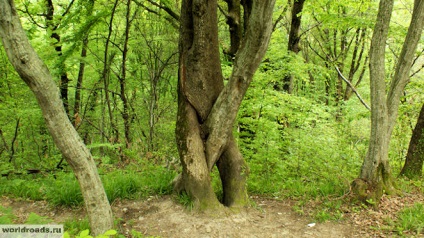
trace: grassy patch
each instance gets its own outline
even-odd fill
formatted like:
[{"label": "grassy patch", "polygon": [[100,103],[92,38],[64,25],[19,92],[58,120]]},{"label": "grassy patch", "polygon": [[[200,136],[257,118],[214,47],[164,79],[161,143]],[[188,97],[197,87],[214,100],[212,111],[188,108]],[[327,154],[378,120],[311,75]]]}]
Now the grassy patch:
[{"label": "grassy patch", "polygon": [[424,228],[424,205],[421,203],[415,203],[412,207],[406,208],[399,213],[397,222],[396,223],[396,229],[400,234],[407,233],[412,234],[416,234],[418,235],[422,233]]},{"label": "grassy patch", "polygon": [[[27,198],[33,200],[45,200],[55,206],[63,206],[72,207],[79,206],[83,203],[83,199],[79,185],[73,173],[58,172],[54,176],[48,175],[38,175],[37,177],[29,176],[23,176],[20,178],[1,178],[0,195],[6,195],[16,197]],[[101,176],[109,201],[112,202],[118,198],[123,199],[132,199],[145,197],[153,195],[171,194],[172,190],[171,182],[176,173],[160,166],[146,165],[142,169],[128,168],[121,170],[116,170],[107,173]]]},{"label": "grassy patch", "polygon": [[0,206],[0,224],[13,224],[13,220],[16,218],[14,214],[13,213],[11,208],[7,208]]}]

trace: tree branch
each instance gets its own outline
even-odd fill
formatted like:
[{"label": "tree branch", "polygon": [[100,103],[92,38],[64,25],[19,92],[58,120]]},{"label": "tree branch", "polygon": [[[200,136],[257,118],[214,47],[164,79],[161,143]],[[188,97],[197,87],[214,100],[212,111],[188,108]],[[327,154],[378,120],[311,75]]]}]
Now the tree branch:
[{"label": "tree branch", "polygon": [[367,109],[371,111],[371,109],[367,104],[362,98],[353,85],[352,85],[350,81],[345,78],[343,74],[342,74],[337,66],[335,66],[335,68],[337,71],[339,75],[348,85],[357,96],[360,101]]}]

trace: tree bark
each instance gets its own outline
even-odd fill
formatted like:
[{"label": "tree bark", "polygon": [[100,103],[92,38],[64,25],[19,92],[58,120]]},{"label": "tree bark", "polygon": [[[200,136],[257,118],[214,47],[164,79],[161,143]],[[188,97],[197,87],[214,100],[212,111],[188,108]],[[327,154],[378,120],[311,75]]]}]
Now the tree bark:
[{"label": "tree bark", "polygon": [[71,118],[69,115],[69,106],[68,89],[69,79],[66,71],[66,67],[65,63],[62,58],[63,57],[61,41],[61,37],[56,31],[59,25],[54,23],[54,6],[52,0],[46,0],[47,9],[46,20],[46,26],[50,29],[51,33],[50,37],[56,41],[53,45],[55,50],[58,54],[60,64],[58,65],[60,74],[60,93],[64,106],[66,112],[69,118]]},{"label": "tree bark", "polygon": [[232,61],[234,58],[240,46],[242,38],[243,28],[242,30],[241,19],[241,9],[240,0],[224,0],[227,4],[228,8],[228,13],[226,17],[227,19],[226,23],[227,23],[229,27],[230,37],[230,45],[229,49],[223,52],[229,56],[229,60]]},{"label": "tree bark", "polygon": [[[84,37],[82,41],[81,53],[80,56],[82,60],[79,64],[79,69],[77,78],[77,82],[75,88],[74,110],[73,117],[73,124],[75,128],[78,128],[81,123],[82,123],[81,118],[80,112],[81,108],[81,93],[83,82],[85,70],[85,65],[86,65],[85,61],[87,56],[87,52],[89,40],[88,35],[89,37],[89,32],[86,32]],[[87,1],[87,17],[90,17],[92,14],[94,6],[94,0],[89,0],[91,1]]]},{"label": "tree bark", "polygon": [[131,11],[131,0],[127,0],[126,8],[126,19],[125,17],[126,22],[125,35],[122,56],[122,60],[121,75],[118,77],[120,85],[120,93],[119,95],[121,99],[123,107],[122,116],[124,123],[125,147],[126,149],[130,148],[132,141],[131,130],[130,111],[130,107],[128,98],[126,94],[126,79],[127,67],[126,69],[127,61],[128,45],[129,37],[129,33],[131,25],[130,15]]},{"label": "tree bark", "polygon": [[408,151],[406,157],[405,163],[400,173],[401,176],[405,176],[412,179],[417,178],[422,176],[422,170],[424,159],[424,105],[423,105],[420,112],[419,116],[410,141]]},{"label": "tree bark", "polygon": [[360,199],[365,202],[371,200],[378,203],[384,191],[388,193],[395,191],[392,183],[391,174],[388,157],[390,138],[396,121],[401,94],[409,80],[409,73],[416,48],[422,32],[424,23],[424,0],[415,0],[413,13],[410,25],[406,36],[393,79],[386,97],[385,68],[385,47],[393,4],[393,0],[381,0],[377,20],[371,43],[370,54],[370,75],[371,97],[371,132],[368,151],[367,155],[364,160],[359,178],[354,181],[354,190]]},{"label": "tree bark", "polygon": [[[300,35],[301,17],[302,19],[301,13],[302,13],[305,0],[295,0],[293,4],[291,15],[291,25],[289,35],[288,47],[288,51],[297,54],[300,52],[300,45],[299,47],[300,39]],[[290,94],[293,92],[293,85],[294,77],[291,73],[283,78],[283,91],[284,91]]]},{"label": "tree bark", "polygon": [[185,190],[196,202],[200,208],[205,209],[218,207],[219,203],[212,189],[209,173],[217,162],[223,186],[224,194],[223,204],[227,206],[242,206],[247,204],[247,195],[245,185],[248,169],[235,142],[232,132],[233,124],[243,97],[266,51],[272,30],[272,12],[275,1],[271,0],[250,2],[244,1],[247,28],[242,43],[235,56],[233,71],[228,83],[224,86],[220,64],[218,42],[217,15],[217,1],[183,0],[181,18],[179,75],[179,105],[176,132],[177,142],[183,170],[181,179],[176,182],[176,190]]},{"label": "tree bark", "polygon": [[53,80],[51,75],[46,66],[37,55],[31,46],[21,25],[16,9],[12,0],[0,0],[0,35],[9,59],[16,70],[21,77],[34,93],[40,106],[49,131],[52,136],[55,143],[73,170],[79,182],[81,190],[91,225],[92,233],[96,235],[104,232],[112,228],[113,224],[112,212],[99,176],[92,156],[81,140],[68,118],[59,95],[59,91]]}]

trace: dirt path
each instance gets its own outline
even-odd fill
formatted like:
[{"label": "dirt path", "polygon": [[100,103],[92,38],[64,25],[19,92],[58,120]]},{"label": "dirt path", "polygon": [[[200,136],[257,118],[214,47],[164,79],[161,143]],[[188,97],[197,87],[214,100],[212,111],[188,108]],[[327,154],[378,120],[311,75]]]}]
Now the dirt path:
[{"label": "dirt path", "polygon": [[[115,217],[120,219],[120,232],[131,238],[131,230],[135,230],[145,235],[164,237],[211,237],[244,237],[317,237],[364,237],[364,234],[358,235],[355,228],[347,221],[340,223],[331,222],[321,223],[316,223],[312,220],[298,215],[293,212],[290,202],[263,198],[253,198],[257,206],[245,209],[238,213],[228,211],[220,216],[201,214],[189,211],[168,196],[158,198],[152,197],[146,200],[135,200],[117,201],[112,203]],[[43,201],[31,202],[2,197],[0,205],[4,207],[12,207],[17,219],[16,223],[23,223],[31,212],[36,213],[41,216],[49,217],[59,224],[70,219],[81,219],[85,216],[83,209],[54,208]]]},{"label": "dirt path", "polygon": [[133,229],[140,231],[146,234],[164,237],[250,237],[350,237],[353,233],[352,227],[346,224],[331,223],[315,224],[311,220],[297,216],[292,210],[290,205],[280,201],[265,199],[258,199],[256,203],[258,207],[246,209],[238,213],[229,212],[225,215],[216,216],[198,214],[188,211],[178,204],[169,199],[151,199],[150,201],[144,202],[132,202],[130,201],[122,203],[118,206],[121,211],[115,211],[116,216],[122,216],[124,221],[132,220],[137,221],[130,226]]},{"label": "dirt path", "polygon": [[[398,233],[393,229],[393,222],[397,220],[399,211],[416,203],[424,203],[424,195],[418,190],[411,193],[406,193],[401,196],[383,196],[378,209],[356,207],[349,203],[345,203],[341,209],[344,213],[342,222],[333,222],[315,223],[314,219],[307,216],[301,216],[293,211],[293,207],[295,203],[287,200],[279,200],[260,197],[252,197],[253,206],[236,213],[229,211],[219,215],[206,215],[189,211],[182,205],[170,196],[152,197],[142,200],[116,200],[112,205],[115,217],[119,222],[119,232],[131,238],[131,232],[136,231],[140,234],[148,236],[176,238],[184,237],[197,238],[239,238],[304,237],[336,238],[349,237],[399,237]],[[61,224],[72,219],[82,219],[86,216],[83,208],[73,208],[54,207],[43,201],[27,201],[20,199],[12,199],[8,197],[0,197],[0,206],[13,209],[16,218],[13,223],[20,224],[25,222],[31,212],[52,219],[56,224]],[[312,201],[304,206],[305,215],[318,208]],[[404,231],[404,237],[424,237],[424,234]]]}]

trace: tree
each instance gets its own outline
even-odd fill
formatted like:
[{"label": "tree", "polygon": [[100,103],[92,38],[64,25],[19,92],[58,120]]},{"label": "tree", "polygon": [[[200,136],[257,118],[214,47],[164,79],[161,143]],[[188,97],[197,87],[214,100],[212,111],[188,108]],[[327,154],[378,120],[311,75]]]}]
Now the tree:
[{"label": "tree", "polygon": [[422,176],[422,170],[424,159],[424,136],[423,138],[424,132],[424,105],[423,105],[420,112],[416,125],[413,131],[408,150],[404,166],[401,171],[399,175],[405,176],[409,178],[414,178]]},{"label": "tree", "polygon": [[[300,42],[300,29],[302,16],[302,12],[305,1],[306,0],[295,0],[292,7],[291,16],[291,23],[289,35],[288,46],[288,51],[297,54],[299,53],[301,49],[299,44]],[[283,90],[288,93],[291,94],[293,91],[293,83],[294,77],[290,74],[291,75],[286,75],[283,79]]]},{"label": "tree", "polygon": [[247,202],[247,196],[245,184],[248,171],[247,166],[238,148],[232,133],[233,126],[240,104],[253,77],[266,51],[272,30],[272,16],[275,0],[253,1],[240,1],[243,7],[245,29],[244,38],[235,56],[233,70],[228,82],[225,86],[221,70],[218,40],[217,13],[217,0],[212,1],[184,0],[181,7],[179,53],[180,51],[179,64],[178,105],[176,135],[178,149],[183,170],[181,176],[176,180],[175,187],[177,191],[185,191],[200,209],[215,208],[220,204],[212,189],[210,173],[216,163],[219,171],[223,189],[223,204],[227,206],[244,206]]},{"label": "tree", "polygon": [[371,100],[371,132],[367,154],[363,162],[359,178],[353,181],[353,185],[354,191],[360,200],[378,202],[383,192],[390,192],[394,191],[388,157],[388,152],[390,139],[396,120],[401,96],[405,87],[409,81],[409,74],[417,45],[423,31],[424,19],[424,0],[415,0],[411,22],[396,67],[388,92],[386,92],[385,53],[386,43],[393,6],[393,0],[381,0],[371,43],[370,52],[370,78]]},{"label": "tree", "polygon": [[[312,25],[308,28],[312,30],[305,37],[305,41],[309,47],[303,51],[304,58],[310,59],[317,65],[323,65],[329,75],[324,78],[324,83],[327,105],[334,100],[337,105],[342,100],[347,100],[352,96],[352,91],[349,83],[356,87],[361,83],[364,76],[368,60],[368,41],[370,30],[374,19],[369,16],[374,16],[373,3],[369,2],[365,3],[356,1],[326,1],[311,5]],[[343,77],[348,82],[345,89],[343,85]],[[313,75],[313,81],[317,83],[320,79]],[[306,55],[309,48],[314,54]],[[333,70],[336,66],[339,70]]]},{"label": "tree", "polygon": [[25,32],[22,27],[20,21],[16,8],[12,0],[0,0],[0,36],[2,39],[3,45],[10,61],[20,76],[33,92],[42,111],[48,129],[55,143],[73,170],[79,182],[92,230],[93,234],[100,234],[111,228],[113,224],[112,212],[99,176],[92,156],[82,141],[68,118],[61,100],[58,87],[54,83],[52,76],[46,66],[38,56],[30,44]]}]

